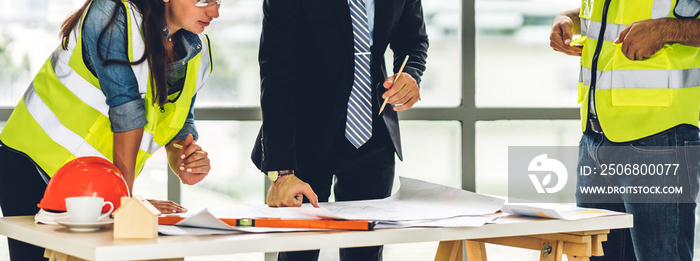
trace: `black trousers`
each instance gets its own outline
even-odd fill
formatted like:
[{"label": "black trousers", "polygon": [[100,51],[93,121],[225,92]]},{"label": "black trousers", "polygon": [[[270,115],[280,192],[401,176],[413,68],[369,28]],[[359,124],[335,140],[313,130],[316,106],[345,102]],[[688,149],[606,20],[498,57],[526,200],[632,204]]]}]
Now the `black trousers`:
[{"label": "black trousers", "polygon": [[[42,177],[39,171],[32,161],[25,155],[5,146],[4,144],[0,143],[0,174],[0,206],[5,217],[15,216],[34,215],[39,211],[37,205],[42,198],[47,184]],[[44,261],[47,259],[43,257],[44,249],[36,246],[12,239],[8,238],[9,254],[12,261]]]},{"label": "black trousers", "polygon": [[[339,130],[328,154],[321,160],[322,164],[312,170],[295,173],[302,181],[309,183],[321,202],[328,202],[332,188],[336,201],[342,201],[380,199],[390,196],[393,187],[395,165],[393,145],[383,122],[373,125],[373,136],[361,148],[355,148],[344,136],[344,127]],[[374,246],[370,247],[350,248],[340,248],[340,261],[361,261],[382,260],[383,246]],[[312,251],[279,252],[278,260],[289,261],[295,261],[318,260],[320,250],[310,250]],[[335,181],[335,186],[331,188],[333,181]],[[303,202],[308,203],[306,197]]]}]

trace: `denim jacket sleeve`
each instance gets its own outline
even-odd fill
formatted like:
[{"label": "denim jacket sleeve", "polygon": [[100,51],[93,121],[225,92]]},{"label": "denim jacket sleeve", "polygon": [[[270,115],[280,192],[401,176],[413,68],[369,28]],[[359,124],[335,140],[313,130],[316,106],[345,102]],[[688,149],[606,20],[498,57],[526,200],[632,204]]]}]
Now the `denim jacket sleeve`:
[{"label": "denim jacket sleeve", "polygon": [[[94,0],[91,5],[86,16],[82,33],[83,47],[83,58],[89,70],[98,78],[101,89],[106,97],[106,102],[109,107],[109,117],[113,132],[124,132],[136,129],[147,124],[144,102],[139,92],[136,78],[130,66],[121,64],[113,64],[106,65],[102,62],[107,59],[113,59],[123,61],[128,61],[127,51],[126,20],[125,10],[110,0]],[[97,41],[102,29],[106,27],[116,7],[118,11],[117,18],[105,33],[98,47]],[[102,59],[98,55],[99,51]]]}]

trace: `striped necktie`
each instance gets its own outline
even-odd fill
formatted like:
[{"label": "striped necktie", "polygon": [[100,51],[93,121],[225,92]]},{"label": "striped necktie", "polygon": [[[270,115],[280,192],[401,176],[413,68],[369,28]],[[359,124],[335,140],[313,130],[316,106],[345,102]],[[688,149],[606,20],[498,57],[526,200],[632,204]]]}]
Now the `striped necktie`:
[{"label": "striped necktie", "polygon": [[349,98],[346,121],[345,135],[348,140],[357,148],[363,145],[372,136],[372,114],[370,68],[369,29],[364,0],[350,0],[350,11],[353,29],[354,39],[354,81],[352,90]]}]

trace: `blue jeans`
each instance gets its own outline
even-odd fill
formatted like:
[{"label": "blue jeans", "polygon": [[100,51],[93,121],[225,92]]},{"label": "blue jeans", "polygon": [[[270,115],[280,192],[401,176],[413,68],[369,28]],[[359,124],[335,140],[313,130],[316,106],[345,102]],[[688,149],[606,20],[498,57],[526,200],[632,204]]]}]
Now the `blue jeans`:
[{"label": "blue jeans", "polygon": [[[603,243],[604,257],[594,257],[590,260],[654,260],[692,260],[693,255],[696,199],[698,191],[698,176],[700,169],[700,135],[698,128],[688,125],[680,125],[661,133],[642,139],[630,142],[616,143],[609,140],[602,134],[586,131],[583,136],[579,145],[579,171],[582,165],[597,169],[599,173],[586,176],[577,175],[577,205],[583,207],[598,208],[634,214],[634,228],[611,230],[607,242]],[[645,186],[664,188],[669,187],[682,188],[682,193],[653,194],[638,193],[602,194],[594,195],[582,193],[581,186],[596,186],[626,188]],[[646,164],[644,170],[649,170],[651,166],[670,164],[663,168],[664,175],[610,175],[610,170],[621,164],[629,166]],[[601,170],[608,170],[607,175],[602,175]],[[677,163],[670,173],[668,166],[673,166]]]}]

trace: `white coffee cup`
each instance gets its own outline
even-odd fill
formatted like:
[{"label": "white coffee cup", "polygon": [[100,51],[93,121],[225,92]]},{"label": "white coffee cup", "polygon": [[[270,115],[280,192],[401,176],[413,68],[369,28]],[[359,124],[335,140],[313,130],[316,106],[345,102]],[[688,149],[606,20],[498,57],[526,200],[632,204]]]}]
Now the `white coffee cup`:
[{"label": "white coffee cup", "polygon": [[[109,216],[114,209],[114,205],[110,201],[105,202],[103,198],[99,197],[84,196],[82,197],[71,197],[65,199],[66,207],[72,223],[76,223],[93,224],[104,218]],[[105,204],[110,204],[110,209],[107,213],[100,215],[102,209]]]}]

